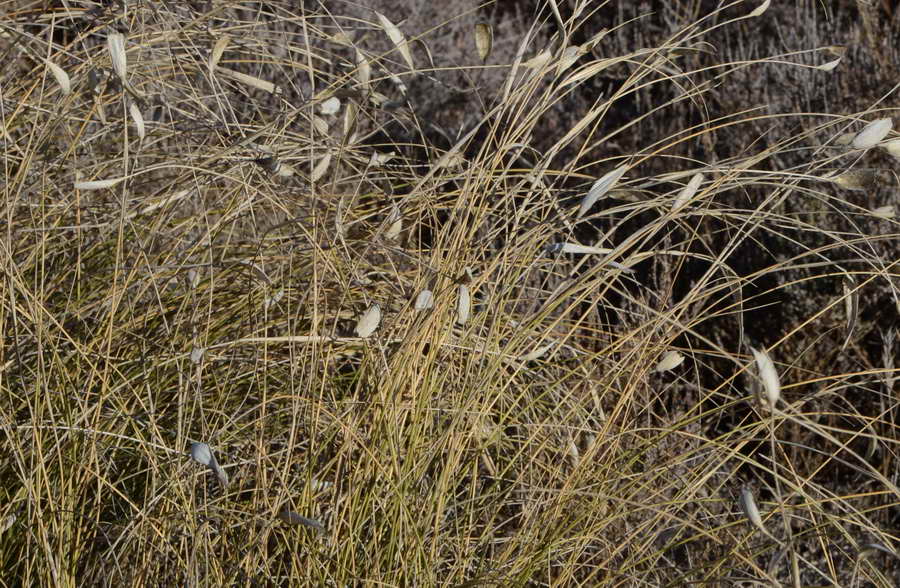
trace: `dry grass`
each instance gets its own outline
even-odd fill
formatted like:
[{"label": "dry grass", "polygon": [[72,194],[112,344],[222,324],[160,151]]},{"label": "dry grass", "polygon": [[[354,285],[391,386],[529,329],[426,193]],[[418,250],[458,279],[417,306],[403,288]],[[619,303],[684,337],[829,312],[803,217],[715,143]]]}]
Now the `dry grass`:
[{"label": "dry grass", "polygon": [[[0,415],[6,450],[0,460],[0,566],[3,585],[755,585],[896,586],[898,402],[895,395],[898,262],[896,208],[896,160],[881,148],[853,149],[852,138],[871,120],[893,117],[894,84],[879,63],[896,63],[888,4],[789,2],[748,18],[761,2],[675,1],[654,12],[637,2],[547,2],[536,14],[508,2],[467,7],[445,2],[406,13],[409,2],[357,4],[302,2],[130,2],[125,4],[9,2],[0,29],[3,202]],[[623,165],[623,177],[579,216],[579,206],[597,179]],[[208,443],[227,481],[188,457],[192,441]],[[116,74],[106,39],[118,30],[125,38],[125,81]],[[475,24],[492,24],[493,51],[483,63],[475,47]],[[778,375],[760,380],[751,348],[767,350]],[[358,319],[377,303],[381,319],[372,335],[360,339]],[[833,59],[854,34],[860,39],[832,72],[814,68]],[[655,368],[674,349],[686,359],[668,371]],[[423,289],[433,292],[433,309],[413,308]],[[461,284],[472,295],[467,320],[460,313]],[[566,253],[574,244],[597,248],[593,253]]]}]

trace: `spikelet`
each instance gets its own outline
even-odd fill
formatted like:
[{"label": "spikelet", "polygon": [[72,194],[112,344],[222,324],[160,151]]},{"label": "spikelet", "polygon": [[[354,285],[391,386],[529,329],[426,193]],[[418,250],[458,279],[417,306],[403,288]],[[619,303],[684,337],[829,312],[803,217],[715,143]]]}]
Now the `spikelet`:
[{"label": "spikelet", "polygon": [[362,53],[356,48],[356,62],[357,68],[356,73],[360,86],[365,92],[369,92],[371,88],[371,67],[368,61]]},{"label": "spikelet", "polygon": [[596,202],[600,198],[606,194],[621,178],[628,167],[623,165],[609,172],[596,181],[582,200],[579,207],[578,213],[576,218],[580,218],[584,216]]},{"label": "spikelet", "polygon": [[748,17],[756,17],[760,16],[765,13],[768,8],[770,4],[771,0],[765,0],[762,4],[748,14]]},{"label": "spikelet", "polygon": [[900,558],[900,554],[882,544],[876,543],[868,543],[861,546],[856,557],[860,560],[873,556],[878,552],[881,552],[892,556],[896,558]]},{"label": "spikelet", "polygon": [[539,347],[528,353],[521,356],[520,359],[523,361],[533,361],[538,359],[542,357],[557,344],[553,341],[552,343]]},{"label": "spikelet", "polygon": [[18,517],[16,513],[11,513],[5,517],[0,523],[0,534],[4,533],[15,524]]},{"label": "spikelet", "polygon": [[545,50],[528,61],[522,63],[523,67],[536,70],[540,70],[552,60],[552,54],[549,50]]},{"label": "spikelet", "polygon": [[194,289],[200,284],[201,277],[198,271],[194,268],[190,268],[187,272],[186,277],[187,283],[189,288]]},{"label": "spikelet", "polygon": [[842,350],[846,348],[850,341],[858,319],[859,309],[859,289],[854,278],[850,274],[846,274],[842,282],[842,286],[845,304],[845,311],[847,322],[847,332],[845,340],[842,347]]},{"label": "spikelet", "polygon": [[471,295],[468,286],[464,284],[460,284],[458,288],[457,314],[456,321],[461,326],[466,324],[470,316],[471,304]]},{"label": "spikelet", "polygon": [[268,309],[276,304],[283,298],[285,294],[284,289],[280,289],[264,299],[264,308]]},{"label": "spikelet", "polygon": [[123,34],[119,33],[110,33],[107,38],[107,48],[110,56],[113,69],[120,79],[124,82],[126,77],[127,63],[125,47],[125,39]]},{"label": "spikelet", "polygon": [[486,23],[477,23],[475,26],[475,41],[477,51],[482,62],[485,62],[491,54],[493,41],[493,34],[491,25]]},{"label": "spikelet", "polygon": [[329,151],[321,158],[312,171],[310,178],[311,182],[315,183],[323,177],[328,169],[331,159],[331,154]]},{"label": "spikelet", "polygon": [[685,359],[684,355],[675,350],[668,350],[663,356],[657,365],[655,369],[656,372],[660,373],[671,370],[679,366]]},{"label": "spikelet", "polygon": [[288,510],[283,510],[277,515],[278,519],[287,524],[293,526],[302,526],[312,528],[320,531],[324,531],[324,525],[317,520],[302,516],[295,512]]},{"label": "spikelet", "polygon": [[678,210],[688,204],[697,192],[704,178],[703,173],[695,173],[678,195],[673,203],[672,210]]},{"label": "spikelet", "polygon": [[321,103],[319,107],[320,112],[325,115],[333,115],[337,113],[340,109],[341,105],[341,101],[336,97],[332,96]]},{"label": "spikelet", "polygon": [[408,44],[403,34],[397,26],[379,12],[375,13],[382,27],[392,42],[398,49],[401,55],[408,65],[411,70],[415,70],[411,52]]},{"label": "spikelet", "polygon": [[750,522],[762,532],[767,535],[769,535],[768,531],[765,528],[760,514],[751,491],[746,485],[741,488],[740,501],[740,505],[743,512]]},{"label": "spikelet", "polygon": [[607,248],[588,246],[575,243],[569,243],[553,243],[546,246],[545,250],[549,253],[553,254],[558,253],[583,254],[607,254],[612,252],[614,250]]},{"label": "spikelet", "polygon": [[852,147],[859,149],[867,149],[879,144],[888,134],[892,128],[892,120],[888,118],[882,118],[868,123],[855,137],[851,143]]},{"label": "spikelet", "polygon": [[210,468],[217,477],[223,487],[227,486],[228,481],[228,477],[224,470],[218,464],[208,444],[200,442],[193,442],[191,445],[190,454],[193,460]]},{"label": "spikelet", "polygon": [[142,140],[145,138],[145,125],[143,117],[139,107],[135,101],[131,101],[129,105],[129,112],[133,120],[138,137]]},{"label": "spikelet", "polygon": [[48,60],[45,60],[45,64],[59,85],[64,96],[71,94],[71,83],[68,74],[58,65]]},{"label": "spikelet", "polygon": [[401,213],[399,209],[396,205],[392,205],[391,212],[388,217],[388,226],[385,232],[385,238],[389,240],[396,240],[400,235],[403,226]]},{"label": "spikelet", "polygon": [[560,75],[572,66],[584,53],[580,46],[569,46],[564,49],[557,65],[556,74]]},{"label": "spikelet", "polygon": [[218,39],[214,45],[210,55],[208,64],[210,75],[212,75],[230,41],[230,37],[228,34],[224,34]]},{"label": "spikelet", "polygon": [[819,70],[829,72],[835,69],[842,59],[842,57],[839,57],[833,60],[814,67]]},{"label": "spikelet", "polygon": [[765,350],[760,351],[754,348],[750,348],[753,354],[755,359],[759,376],[763,383],[765,395],[764,402],[770,410],[774,409],[780,397],[781,387],[778,374],[772,361],[768,354]]},{"label": "spikelet", "polygon": [[881,144],[881,147],[885,149],[889,154],[896,158],[900,159],[900,139],[894,139],[889,141],[888,141]]},{"label": "spikelet", "polygon": [[885,205],[872,210],[871,213],[876,217],[882,219],[891,219],[895,217],[895,208],[891,205]]},{"label": "spikelet", "polygon": [[366,338],[372,335],[378,327],[380,323],[382,314],[379,304],[372,304],[363,314],[359,319],[355,327],[355,331],[358,337],[362,338]]},{"label": "spikelet", "polygon": [[832,182],[848,190],[866,190],[871,189],[874,185],[876,177],[875,171],[870,169],[854,169],[838,174],[830,174],[822,177],[822,179]]},{"label": "spikelet", "polygon": [[312,118],[312,126],[315,131],[322,135],[327,135],[329,129],[328,122],[323,119],[319,117],[314,115]]},{"label": "spikelet", "polygon": [[88,191],[105,189],[113,187],[126,179],[125,177],[113,179],[75,182],[74,187],[77,190]]},{"label": "spikelet", "polygon": [[205,348],[199,347],[194,347],[190,354],[190,359],[192,363],[196,365],[201,363],[204,357],[205,353]]},{"label": "spikelet", "polygon": [[417,297],[414,303],[414,310],[419,311],[427,310],[432,308],[434,303],[433,299],[433,295],[431,291],[426,289],[420,292]]},{"label": "spikelet", "polygon": [[369,166],[374,167],[381,167],[392,159],[396,156],[396,152],[382,153],[374,151],[371,156],[369,162]]},{"label": "spikelet", "polygon": [[343,135],[345,144],[349,146],[353,145],[356,141],[357,137],[355,132],[358,118],[358,108],[355,102],[349,100],[345,109],[344,108],[343,127]]}]

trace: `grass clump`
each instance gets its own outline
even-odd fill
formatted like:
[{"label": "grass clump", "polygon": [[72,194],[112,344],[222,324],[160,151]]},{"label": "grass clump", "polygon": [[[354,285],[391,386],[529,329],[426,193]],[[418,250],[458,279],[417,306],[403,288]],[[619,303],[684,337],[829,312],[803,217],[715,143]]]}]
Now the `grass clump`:
[{"label": "grass clump", "polygon": [[[589,2],[437,4],[404,14],[388,3],[211,2],[50,3],[14,1],[0,29],[3,202],[0,417],[7,452],[0,464],[0,569],[18,584],[537,585],[896,585],[897,417],[894,362],[898,303],[892,82],[882,66],[897,57],[877,39],[889,5],[676,1],[654,10],[639,2]],[[846,50],[847,38],[864,33],[864,43]]]}]

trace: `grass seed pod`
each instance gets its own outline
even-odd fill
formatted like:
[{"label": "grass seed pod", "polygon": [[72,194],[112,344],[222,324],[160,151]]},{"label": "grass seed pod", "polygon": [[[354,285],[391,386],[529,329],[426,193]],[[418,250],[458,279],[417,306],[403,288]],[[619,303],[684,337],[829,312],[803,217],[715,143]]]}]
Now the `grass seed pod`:
[{"label": "grass seed pod", "polygon": [[373,304],[367,309],[359,319],[356,325],[355,330],[356,334],[361,338],[366,338],[372,335],[378,327],[381,321],[382,313],[379,304]]},{"label": "grass seed pod", "polygon": [[657,365],[655,369],[656,372],[660,373],[671,370],[679,366],[685,359],[684,355],[675,350],[668,350],[663,356]]},{"label": "grass seed pod", "polygon": [[765,395],[765,403],[770,410],[774,409],[780,397],[781,388],[779,378],[773,362],[768,354],[765,350],[760,351],[751,347],[751,350],[755,359],[759,376],[763,383]]},{"label": "grass seed pod", "polygon": [[127,61],[125,47],[125,39],[123,34],[119,33],[110,33],[107,38],[107,48],[110,56],[113,70],[124,83],[127,71]]},{"label": "grass seed pod", "polygon": [[576,218],[580,218],[584,216],[596,202],[600,198],[606,194],[621,178],[628,167],[623,165],[607,173],[595,182],[580,203],[578,213]]},{"label": "grass seed pod", "polygon": [[208,444],[201,442],[191,442],[190,454],[193,460],[210,468],[217,477],[222,487],[227,486],[228,480],[227,475],[217,462]]},{"label": "grass seed pod", "polygon": [[460,326],[465,325],[469,318],[471,307],[471,296],[468,286],[464,284],[460,284],[458,287],[458,300],[456,321]]},{"label": "grass seed pod", "polygon": [[892,120],[888,118],[882,118],[868,123],[854,138],[851,143],[852,147],[859,149],[867,149],[876,145],[882,141],[892,129]]},{"label": "grass seed pod", "polygon": [[674,210],[678,210],[688,204],[697,192],[704,178],[703,173],[696,173],[691,178],[684,188],[680,191],[673,204],[672,209]]},{"label": "grass seed pod", "polygon": [[477,23],[475,26],[475,41],[477,51],[482,62],[485,62],[491,54],[493,41],[493,35],[491,25],[486,23]]},{"label": "grass seed pod", "polygon": [[99,180],[75,182],[74,187],[77,190],[88,191],[99,190],[113,187],[126,179],[124,178],[115,178],[117,179]]},{"label": "grass seed pod", "polygon": [[375,14],[386,33],[392,42],[397,48],[404,60],[405,60],[411,71],[415,71],[415,68],[410,49],[405,37],[398,27],[382,14],[377,11]]},{"label": "grass seed pod", "polygon": [[293,511],[287,510],[283,510],[277,515],[280,521],[292,526],[302,526],[312,528],[320,531],[324,531],[324,525],[317,520],[303,516]]},{"label": "grass seed pod", "polygon": [[432,308],[434,303],[433,298],[433,293],[429,290],[422,290],[418,295],[415,301],[414,306],[414,310],[419,311],[426,310]]},{"label": "grass seed pod", "polygon": [[143,117],[139,107],[135,101],[131,101],[129,105],[129,112],[133,120],[139,139],[143,140],[145,137],[145,125]]},{"label": "grass seed pod", "polygon": [[60,87],[63,95],[69,95],[71,92],[71,83],[68,74],[58,65],[48,60],[44,60],[46,65]]}]

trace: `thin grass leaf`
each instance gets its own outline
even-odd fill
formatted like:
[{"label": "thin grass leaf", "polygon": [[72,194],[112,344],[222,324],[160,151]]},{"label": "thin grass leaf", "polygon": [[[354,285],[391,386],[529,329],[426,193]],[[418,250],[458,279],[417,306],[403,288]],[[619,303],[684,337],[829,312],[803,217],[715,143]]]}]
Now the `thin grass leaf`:
[{"label": "thin grass leaf", "polygon": [[367,309],[359,319],[354,330],[358,337],[363,338],[367,338],[373,334],[380,325],[382,314],[381,307],[377,304],[373,304]]},{"label": "thin grass leaf", "polygon": [[624,165],[609,172],[596,181],[582,200],[579,206],[577,217],[579,219],[585,215],[596,202],[600,198],[606,194],[621,178],[629,166]]},{"label": "thin grass leaf", "polygon": [[892,128],[892,120],[888,118],[882,118],[868,123],[855,137],[851,143],[852,147],[859,149],[868,149],[880,143],[888,134]]},{"label": "thin grass leaf", "polygon": [[760,351],[754,348],[750,348],[753,354],[756,362],[758,374],[764,385],[765,402],[770,410],[774,409],[780,397],[781,387],[778,374],[770,357],[765,350]]},{"label": "thin grass leaf", "polygon": [[394,24],[381,13],[375,12],[376,15],[382,27],[385,31],[389,38],[399,51],[401,55],[408,65],[411,71],[415,71],[415,67],[410,49],[405,37],[398,27]]}]

